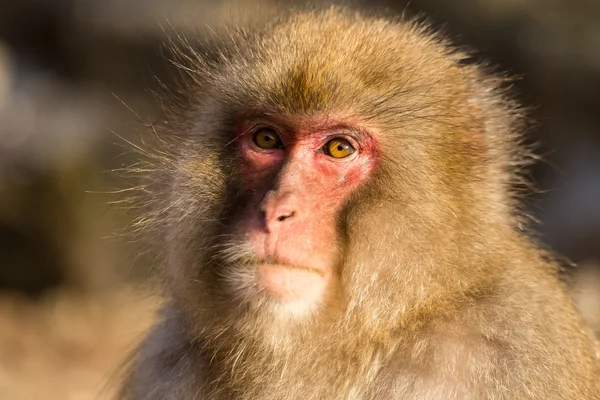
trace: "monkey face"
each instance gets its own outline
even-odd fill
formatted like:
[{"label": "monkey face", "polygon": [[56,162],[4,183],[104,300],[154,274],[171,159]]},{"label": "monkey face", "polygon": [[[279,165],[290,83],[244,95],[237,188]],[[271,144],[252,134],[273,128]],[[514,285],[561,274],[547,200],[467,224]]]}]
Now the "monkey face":
[{"label": "monkey face", "polygon": [[304,117],[296,119],[272,118],[246,121],[240,125],[235,148],[237,169],[242,172],[241,184],[246,204],[242,208],[233,228],[238,246],[243,248],[244,257],[237,256],[230,271],[225,272],[236,294],[252,298],[258,297],[266,302],[292,310],[294,314],[310,312],[322,304],[336,285],[336,266],[342,256],[337,224],[338,215],[349,197],[369,177],[377,162],[377,141],[371,133],[359,127]]}]

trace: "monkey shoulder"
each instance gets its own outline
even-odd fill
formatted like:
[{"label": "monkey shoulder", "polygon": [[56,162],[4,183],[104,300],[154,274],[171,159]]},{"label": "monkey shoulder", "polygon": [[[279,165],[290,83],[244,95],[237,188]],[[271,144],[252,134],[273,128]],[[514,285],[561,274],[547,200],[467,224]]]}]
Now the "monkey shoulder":
[{"label": "monkey shoulder", "polygon": [[596,343],[590,338],[564,286],[558,279],[551,265],[540,263],[531,267],[509,269],[488,294],[470,303],[454,320],[441,323],[427,338],[431,347],[429,361],[438,367],[441,382],[454,382],[456,391],[472,394],[479,393],[475,398],[506,399],[520,398],[571,399],[600,399],[600,388],[598,384],[600,370],[596,352]]},{"label": "monkey shoulder", "polygon": [[121,400],[135,400],[139,399],[152,400],[202,398],[205,364],[200,358],[201,350],[200,346],[188,340],[182,332],[179,319],[169,310],[165,310],[163,320],[152,329],[134,354],[129,372],[119,398]]},{"label": "monkey shoulder", "polygon": [[[511,304],[477,305],[468,309],[462,319],[443,322],[398,351],[396,361],[390,364],[390,374],[394,374],[392,393],[402,394],[406,398],[435,399],[545,399],[600,399],[600,389],[597,382],[600,371],[589,340],[577,323],[574,328],[556,315],[546,315],[552,312],[552,305],[544,313],[531,309],[515,309]],[[563,313],[557,305],[554,312]],[[534,308],[539,308],[542,304],[535,304]],[[548,376],[555,377],[548,381]]]}]

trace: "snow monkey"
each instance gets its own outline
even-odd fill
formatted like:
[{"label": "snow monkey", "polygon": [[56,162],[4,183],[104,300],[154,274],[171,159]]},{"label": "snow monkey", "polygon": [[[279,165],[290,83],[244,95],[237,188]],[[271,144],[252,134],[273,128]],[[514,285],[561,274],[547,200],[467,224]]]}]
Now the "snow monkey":
[{"label": "snow monkey", "polygon": [[521,140],[525,117],[507,92],[505,79],[492,76],[421,23],[370,17],[337,8],[291,13],[263,24],[229,27],[207,51],[188,44],[178,46],[173,59],[183,71],[163,122],[156,127],[160,135],[148,184],[150,210],[140,222],[154,237],[162,255],[160,268],[169,301],[160,319],[136,353],[120,396],[125,400],[202,399],[221,400],[438,399],[442,400],[521,399],[600,399],[600,376],[595,347],[556,274],[556,265],[525,231],[514,189],[528,157]]}]

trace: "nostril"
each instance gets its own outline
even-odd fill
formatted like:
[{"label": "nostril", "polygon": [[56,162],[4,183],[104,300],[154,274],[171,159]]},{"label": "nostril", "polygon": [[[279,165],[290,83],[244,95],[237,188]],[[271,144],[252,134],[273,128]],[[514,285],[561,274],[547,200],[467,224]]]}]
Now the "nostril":
[{"label": "nostril", "polygon": [[292,211],[290,212],[284,213],[277,218],[277,220],[281,222],[289,218],[291,218],[294,214],[294,212]]}]

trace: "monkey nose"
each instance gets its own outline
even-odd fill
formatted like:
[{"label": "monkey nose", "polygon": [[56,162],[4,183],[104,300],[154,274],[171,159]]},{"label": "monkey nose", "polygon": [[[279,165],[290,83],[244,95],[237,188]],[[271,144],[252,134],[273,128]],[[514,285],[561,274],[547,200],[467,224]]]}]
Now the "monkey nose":
[{"label": "monkey nose", "polygon": [[294,194],[286,193],[279,195],[273,192],[268,192],[261,205],[261,210],[264,215],[266,224],[268,228],[272,228],[274,224],[280,223],[298,216],[298,208],[299,200]]}]

